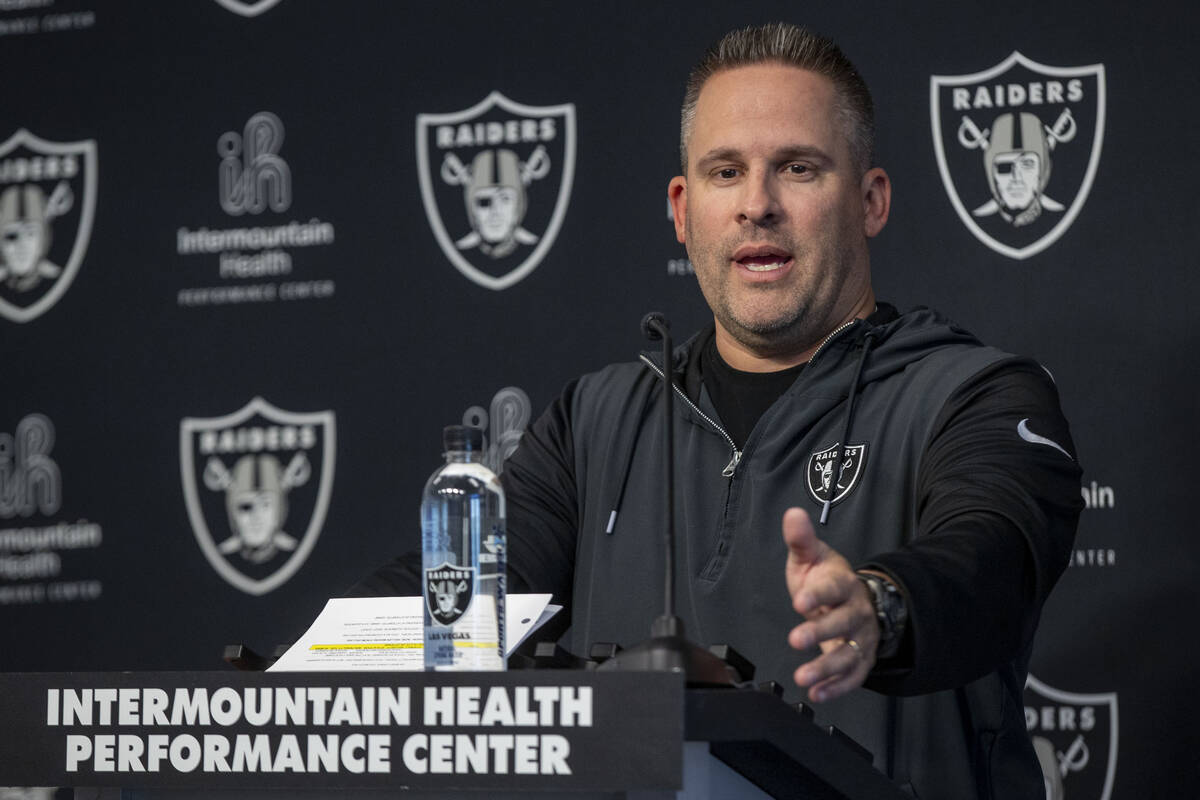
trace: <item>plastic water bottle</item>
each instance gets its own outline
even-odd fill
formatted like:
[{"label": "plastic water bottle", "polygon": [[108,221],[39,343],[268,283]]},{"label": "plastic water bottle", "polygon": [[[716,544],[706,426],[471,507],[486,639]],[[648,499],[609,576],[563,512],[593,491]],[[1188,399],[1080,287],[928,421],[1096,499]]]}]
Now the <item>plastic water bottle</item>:
[{"label": "plastic water bottle", "polygon": [[424,619],[424,669],[465,671],[504,670],[505,556],[505,497],[497,476],[483,464],[483,433],[479,428],[457,425],[444,428],[445,464],[431,475],[424,489],[421,513],[422,524]]}]

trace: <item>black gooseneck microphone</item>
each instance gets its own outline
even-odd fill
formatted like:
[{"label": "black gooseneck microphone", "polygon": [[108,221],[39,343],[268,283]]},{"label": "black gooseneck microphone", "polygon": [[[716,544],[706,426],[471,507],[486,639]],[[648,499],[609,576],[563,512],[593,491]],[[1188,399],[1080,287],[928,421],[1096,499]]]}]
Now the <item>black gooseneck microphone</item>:
[{"label": "black gooseneck microphone", "polygon": [[666,513],[666,528],[664,532],[666,559],[664,574],[664,612],[651,625],[651,638],[620,652],[599,665],[599,670],[630,671],[673,671],[685,673],[688,685],[728,686],[737,684],[739,676],[736,669],[709,651],[685,638],[683,622],[675,613],[674,444],[673,419],[674,389],[671,336],[667,320],[660,312],[650,312],[642,320],[642,331],[651,341],[663,341],[663,391],[662,412],[664,428],[664,502]]},{"label": "black gooseneck microphone", "polygon": [[682,634],[682,625],[675,614],[675,562],[676,548],[674,504],[674,473],[673,398],[674,388],[672,359],[673,348],[669,322],[660,312],[649,312],[641,320],[641,330],[649,341],[663,341],[664,387],[662,409],[664,428],[663,441],[665,464],[664,487],[664,507],[666,511],[665,546],[667,559],[664,580],[664,614],[652,629],[652,635],[669,635],[677,631],[661,632],[657,630],[658,622],[670,619],[679,622],[680,628],[678,632]]}]

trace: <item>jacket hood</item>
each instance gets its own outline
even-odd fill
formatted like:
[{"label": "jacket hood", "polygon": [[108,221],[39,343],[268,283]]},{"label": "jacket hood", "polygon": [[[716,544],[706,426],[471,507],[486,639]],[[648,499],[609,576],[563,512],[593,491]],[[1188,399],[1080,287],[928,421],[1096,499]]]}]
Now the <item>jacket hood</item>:
[{"label": "jacket hood", "polygon": [[[917,307],[902,315],[890,304],[881,302],[869,317],[851,322],[824,342],[809,363],[809,368],[822,371],[854,368],[854,354],[861,351],[869,334],[871,340],[869,356],[863,366],[862,383],[869,383],[880,380],[902,369],[940,347],[965,344],[980,345],[979,340],[971,333],[940,313],[925,307]],[[715,333],[715,324],[710,323],[674,349],[673,360],[676,382],[689,398],[695,401],[699,398],[702,383],[701,356],[708,341]],[[644,350],[642,355],[661,368],[662,364],[661,350]]]},{"label": "jacket hood", "polygon": [[[840,442],[849,442],[852,435],[856,396],[862,387],[889,377],[944,347],[981,344],[977,338],[936,311],[921,306],[901,316],[891,304],[879,303],[869,318],[853,320],[839,327],[820,345],[786,395],[802,392],[819,379],[821,385],[839,387],[836,392],[812,400],[831,405],[847,402]],[[726,432],[698,408],[702,389],[701,355],[715,331],[715,324],[710,324],[674,350],[672,368],[676,384],[688,399],[683,413],[701,416],[730,441],[731,460],[726,472],[731,475],[743,455]],[[642,361],[659,373],[662,367],[662,353],[642,352]],[[624,475],[609,526],[610,533],[628,479]],[[831,501],[826,499],[819,522],[826,525],[831,509]],[[641,420],[645,420],[651,397],[646,395]],[[632,460],[632,452],[627,452],[623,460],[627,464]],[[843,449],[835,474],[840,474]]]}]

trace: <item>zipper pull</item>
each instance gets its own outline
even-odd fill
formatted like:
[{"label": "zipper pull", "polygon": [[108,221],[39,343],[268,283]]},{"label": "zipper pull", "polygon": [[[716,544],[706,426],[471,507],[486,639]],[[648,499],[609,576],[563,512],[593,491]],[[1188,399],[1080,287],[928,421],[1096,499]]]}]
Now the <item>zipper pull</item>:
[{"label": "zipper pull", "polygon": [[742,455],[741,451],[734,448],[732,452],[732,456],[731,460],[724,469],[722,473],[723,476],[729,478],[733,477],[735,471],[741,459]]}]

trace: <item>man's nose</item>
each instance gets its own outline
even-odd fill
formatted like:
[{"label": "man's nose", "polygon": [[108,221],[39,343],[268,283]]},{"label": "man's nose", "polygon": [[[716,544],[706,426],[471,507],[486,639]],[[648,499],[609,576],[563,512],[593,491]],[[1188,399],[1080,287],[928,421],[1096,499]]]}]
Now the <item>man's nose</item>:
[{"label": "man's nose", "polygon": [[781,212],[776,186],[769,173],[751,173],[744,182],[740,199],[739,220],[756,225],[768,225],[778,220]]}]

